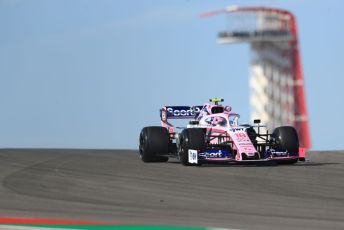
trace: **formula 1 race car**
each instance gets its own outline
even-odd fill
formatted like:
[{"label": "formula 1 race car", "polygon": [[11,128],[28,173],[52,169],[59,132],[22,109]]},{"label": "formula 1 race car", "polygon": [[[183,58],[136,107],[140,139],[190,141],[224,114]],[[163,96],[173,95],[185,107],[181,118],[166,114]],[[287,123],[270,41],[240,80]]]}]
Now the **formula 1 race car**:
[{"label": "formula 1 race car", "polygon": [[[239,114],[233,113],[231,107],[218,104],[224,100],[215,98],[202,106],[165,106],[160,109],[161,122],[162,126],[154,126],[144,127],[140,133],[139,142],[139,154],[143,162],[166,162],[171,157],[179,159],[182,164],[186,166],[191,165],[198,165],[209,162],[247,162],[274,161],[279,163],[292,164],[296,163],[300,158],[304,160],[303,149],[299,147],[299,141],[297,132],[293,126],[283,126],[275,128],[271,134],[265,129],[264,133],[261,133],[265,126],[260,124],[260,120],[255,120],[253,125],[239,123]],[[168,120],[170,119],[190,119],[189,124],[185,127],[174,127]],[[179,133],[175,130],[181,130]]]}]

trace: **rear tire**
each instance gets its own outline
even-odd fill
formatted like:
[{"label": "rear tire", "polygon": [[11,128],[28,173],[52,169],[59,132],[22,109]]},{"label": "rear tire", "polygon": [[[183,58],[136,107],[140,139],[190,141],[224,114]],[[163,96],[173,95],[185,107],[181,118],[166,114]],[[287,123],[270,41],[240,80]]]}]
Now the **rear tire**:
[{"label": "rear tire", "polygon": [[[180,137],[179,152],[178,150],[181,163],[185,166],[196,165],[194,164],[190,164],[188,160],[188,150],[191,149],[198,150],[202,151],[205,147],[205,134],[203,130],[202,129],[194,128],[187,128],[189,129],[184,129],[181,133]],[[200,163],[196,164],[200,166]]]},{"label": "rear tire", "polygon": [[[299,140],[297,132],[295,128],[291,126],[282,126],[275,129],[272,134],[273,139],[275,143],[274,144],[274,148],[281,151],[287,151],[292,154],[299,154]],[[292,164],[296,163],[299,159],[287,159],[289,160],[284,160],[276,161],[280,164]]]},{"label": "rear tire", "polygon": [[141,132],[140,134],[139,141],[140,142],[139,147],[139,151],[140,157],[143,162],[166,162],[168,161],[168,157],[163,156],[159,156],[159,155],[168,154],[170,138],[169,137],[169,133],[166,128],[157,126],[152,126],[148,127],[144,127]]}]

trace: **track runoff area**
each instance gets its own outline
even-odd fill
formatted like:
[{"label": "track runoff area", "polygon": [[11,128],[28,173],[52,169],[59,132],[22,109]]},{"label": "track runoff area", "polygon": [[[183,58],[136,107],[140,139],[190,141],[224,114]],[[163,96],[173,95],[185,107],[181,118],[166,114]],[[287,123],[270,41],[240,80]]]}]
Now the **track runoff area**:
[{"label": "track runoff area", "polygon": [[13,149],[1,149],[0,154],[0,218],[0,229],[139,229],[205,229],[214,228],[237,229],[344,229],[344,152],[311,152],[307,154],[308,162],[300,162],[293,165],[264,165],[209,164],[196,167],[185,167],[172,159],[165,163],[143,163],[139,158],[137,150],[123,150]]}]

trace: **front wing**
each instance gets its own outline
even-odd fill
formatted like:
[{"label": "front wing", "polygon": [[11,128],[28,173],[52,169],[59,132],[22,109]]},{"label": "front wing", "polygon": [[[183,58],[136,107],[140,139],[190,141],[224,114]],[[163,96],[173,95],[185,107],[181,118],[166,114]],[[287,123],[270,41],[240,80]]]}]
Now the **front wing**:
[{"label": "front wing", "polygon": [[282,152],[269,149],[265,152],[263,156],[257,153],[253,156],[245,156],[245,153],[241,153],[243,155],[238,159],[235,155],[235,154],[228,149],[210,149],[203,151],[188,149],[188,159],[189,163],[193,164],[197,164],[201,162],[253,162],[276,161],[281,161],[286,160],[297,159],[301,158],[298,153],[290,153],[286,151]]}]

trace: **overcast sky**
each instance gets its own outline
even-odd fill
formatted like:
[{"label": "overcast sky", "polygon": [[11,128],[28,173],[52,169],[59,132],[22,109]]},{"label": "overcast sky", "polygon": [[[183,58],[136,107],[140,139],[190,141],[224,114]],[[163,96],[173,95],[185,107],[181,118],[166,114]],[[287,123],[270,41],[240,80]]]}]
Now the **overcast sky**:
[{"label": "overcast sky", "polygon": [[225,16],[202,19],[198,15],[206,11],[223,8],[240,2],[242,6],[269,6],[287,9],[294,13],[298,21],[301,51],[305,81],[313,149],[320,150],[344,149],[343,101],[344,97],[344,17],[342,12],[344,1],[322,1],[318,0],[290,1],[237,1],[203,0],[139,1],[127,0],[119,1],[97,0],[0,0],[0,147],[101,148],[137,148],[139,131],[145,125],[159,125],[159,108],[164,105],[200,105],[212,97],[221,97],[241,115],[242,121],[248,121],[250,112],[248,82],[250,54],[248,45],[220,45],[216,43],[217,33],[226,26]]}]

